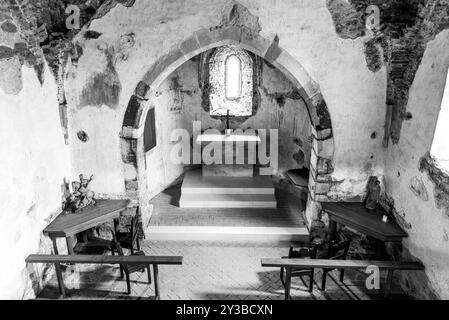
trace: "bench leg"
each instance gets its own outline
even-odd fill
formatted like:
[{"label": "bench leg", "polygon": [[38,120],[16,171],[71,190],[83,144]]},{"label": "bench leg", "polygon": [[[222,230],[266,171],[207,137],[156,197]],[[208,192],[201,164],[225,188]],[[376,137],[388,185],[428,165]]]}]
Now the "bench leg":
[{"label": "bench leg", "polygon": [[343,283],[344,281],[344,276],[345,270],[344,269],[340,269],[340,282]]},{"label": "bench leg", "polygon": [[126,277],[127,289],[127,293],[130,294],[131,294],[131,287],[130,280],[130,276],[129,272],[125,271]]},{"label": "bench leg", "polygon": [[64,286],[63,278],[60,264],[59,262],[54,264],[56,272],[59,289],[61,294],[63,298],[66,298],[66,292]]},{"label": "bench leg", "polygon": [[386,281],[386,286],[385,286],[383,294],[385,298],[390,294],[392,285],[393,278],[394,272],[394,270],[388,270]]},{"label": "bench leg", "polygon": [[148,265],[147,268],[148,282],[150,285],[151,283],[151,274],[150,265]]},{"label": "bench leg", "polygon": [[155,294],[156,300],[160,300],[159,286],[158,277],[158,265],[156,264],[153,265],[154,280]]},{"label": "bench leg", "polygon": [[325,291],[326,284],[327,272],[324,268],[323,270],[322,279],[321,291]]},{"label": "bench leg", "polygon": [[309,292],[312,293],[313,291],[314,275],[314,270],[313,268],[310,275],[309,288]]},{"label": "bench leg", "polygon": [[286,268],[285,288],[285,300],[289,300],[290,298],[291,280],[291,268]]}]

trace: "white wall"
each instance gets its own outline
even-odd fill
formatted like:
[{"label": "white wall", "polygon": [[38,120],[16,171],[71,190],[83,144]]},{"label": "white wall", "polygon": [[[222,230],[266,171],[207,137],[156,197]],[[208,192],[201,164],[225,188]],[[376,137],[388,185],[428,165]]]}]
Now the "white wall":
[{"label": "white wall", "polygon": [[[50,240],[42,235],[42,231],[54,215],[59,212],[62,201],[62,184],[69,171],[68,149],[65,144],[59,118],[59,107],[56,100],[57,88],[49,69],[45,67],[45,83],[41,86],[34,70],[26,67],[22,67],[23,88],[17,95],[7,94],[0,88],[0,100],[2,116],[0,118],[0,143],[2,154],[0,170],[0,251],[2,255],[0,266],[0,299],[19,299],[33,296],[30,279],[30,273],[26,271],[24,261],[27,255],[40,252],[50,253]],[[41,276],[42,266],[37,268],[37,279]]]},{"label": "white wall", "polygon": [[[396,209],[412,227],[408,231],[409,237],[404,240],[404,245],[412,255],[422,260],[426,267],[426,272],[436,293],[444,299],[449,299],[449,217],[444,210],[436,207],[434,195],[434,186],[426,173],[418,171],[419,161],[430,149],[443,94],[449,62],[449,30],[440,33],[435,40],[429,42],[427,48],[411,89],[407,110],[412,113],[413,117],[410,121],[404,122],[399,144],[390,147],[388,155],[386,177],[387,192],[394,197]],[[428,202],[414,195],[410,188],[411,180],[415,177],[422,181],[428,194]],[[409,280],[413,281],[413,274],[410,273]],[[414,294],[421,295],[420,291]]]}]

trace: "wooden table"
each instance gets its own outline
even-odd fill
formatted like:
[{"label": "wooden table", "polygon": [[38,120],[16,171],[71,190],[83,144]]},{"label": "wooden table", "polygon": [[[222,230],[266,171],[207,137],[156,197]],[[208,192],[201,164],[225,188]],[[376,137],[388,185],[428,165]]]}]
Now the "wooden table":
[{"label": "wooden table", "polygon": [[363,203],[337,202],[321,203],[324,212],[328,214],[330,222],[330,227],[331,239],[335,239],[337,226],[337,223],[350,227],[364,234],[375,238],[384,242],[401,242],[403,237],[407,237],[407,233],[396,223],[390,220],[385,223],[382,220],[382,216],[388,213],[380,207],[374,210],[369,210],[365,208]]},{"label": "wooden table", "polygon": [[62,213],[58,216],[42,231],[51,238],[53,245],[55,254],[59,254],[56,241],[58,237],[65,237],[69,256],[74,254],[74,247],[72,237],[78,233],[85,231],[106,222],[119,218],[121,212],[128,207],[130,200],[97,200],[96,204],[83,210],[79,213]]}]

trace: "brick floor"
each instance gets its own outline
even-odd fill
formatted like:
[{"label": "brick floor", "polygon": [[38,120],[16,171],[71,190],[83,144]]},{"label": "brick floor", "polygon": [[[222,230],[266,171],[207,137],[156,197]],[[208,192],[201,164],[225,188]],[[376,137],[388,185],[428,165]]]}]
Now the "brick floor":
[{"label": "brick floor", "polygon": [[[188,300],[207,299],[242,300],[252,299],[261,300],[276,300],[283,299],[283,287],[279,279],[279,269],[273,268],[261,268],[260,259],[266,257],[280,257],[286,255],[289,249],[285,246],[271,246],[264,244],[212,242],[153,242],[145,241],[141,246],[147,255],[181,255],[185,258],[182,266],[163,266],[159,267],[161,299],[173,300],[184,299]],[[147,284],[147,272],[132,274],[131,295],[123,294],[126,290],[126,283],[119,278],[119,268],[114,266],[107,266],[80,265],[70,267],[65,273],[65,283],[69,293],[68,299],[154,299],[154,286]],[[344,284],[339,283],[336,271],[328,277],[327,290],[323,293],[318,288],[321,284],[321,272],[316,269],[315,278],[315,286],[312,294],[308,293],[305,284],[298,278],[293,279],[291,295],[293,299],[339,300],[344,299],[377,299],[381,297],[378,291],[367,291],[364,284],[367,275],[361,272],[348,272]],[[51,282],[38,297],[44,299],[50,299],[58,297],[56,280],[54,276]],[[304,277],[305,283],[308,283],[308,278]]]}]

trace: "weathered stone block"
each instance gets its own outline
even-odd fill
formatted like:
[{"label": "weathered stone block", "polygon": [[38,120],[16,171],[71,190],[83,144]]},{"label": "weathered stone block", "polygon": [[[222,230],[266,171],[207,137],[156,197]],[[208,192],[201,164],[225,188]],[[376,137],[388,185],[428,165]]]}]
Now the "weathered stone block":
[{"label": "weathered stone block", "polygon": [[314,200],[318,202],[329,202],[330,200],[328,196],[323,194],[316,194]]},{"label": "weathered stone block", "polygon": [[135,95],[139,97],[140,98],[144,99],[148,92],[150,88],[145,82],[140,81],[137,86],[135,90]]},{"label": "weathered stone block", "polygon": [[271,63],[272,63],[277,60],[280,55],[282,51],[279,47],[279,41],[277,37],[276,37],[270,45],[269,48],[268,48],[264,58]]},{"label": "weathered stone block", "polygon": [[21,67],[22,66],[17,56],[14,56],[10,59],[0,59],[0,88],[4,90],[5,93],[10,94],[18,94],[23,88]]},{"label": "weathered stone block", "polygon": [[315,186],[315,193],[318,194],[326,194],[330,191],[331,187],[331,184],[329,183],[325,183],[317,182]]},{"label": "weathered stone block", "polygon": [[187,56],[193,52],[201,51],[201,47],[196,37],[195,36],[191,36],[185,40],[180,44],[179,48],[183,54]]},{"label": "weathered stone block", "polygon": [[5,21],[1,26],[1,28],[4,32],[11,33],[15,33],[17,32],[17,28],[16,25],[9,21]]},{"label": "weathered stone block", "polygon": [[331,139],[327,139],[329,140],[317,140],[317,153],[319,157],[324,157],[322,158],[330,159],[333,157],[334,153],[334,141]]},{"label": "weathered stone block", "polygon": [[134,95],[133,95],[130,100],[124,117],[123,126],[137,128],[139,127],[140,119],[141,115],[143,111],[142,103],[143,101],[138,96]]},{"label": "weathered stone block", "polygon": [[331,160],[323,158],[318,158],[317,167],[317,173],[320,174],[328,174],[332,173],[334,169],[333,168],[331,161]]},{"label": "weathered stone block", "polygon": [[234,40],[232,41],[240,42],[241,37],[242,33],[241,29],[237,27],[231,26],[229,27],[228,27],[216,29],[216,33],[217,31],[219,35],[218,35],[220,40],[225,39]]},{"label": "weathered stone block", "polygon": [[137,179],[135,180],[125,180],[125,187],[126,191],[137,191],[138,189],[138,183]]},{"label": "weathered stone block", "polygon": [[319,174],[316,176],[316,180],[317,182],[326,183],[331,183],[333,180],[331,175],[327,174]]},{"label": "weathered stone block", "polygon": [[320,130],[316,132],[316,136],[318,140],[324,140],[332,138],[332,130],[331,128],[327,128],[329,129]]},{"label": "weathered stone block", "polygon": [[246,28],[242,28],[241,38],[241,42],[243,46],[247,46],[250,47],[253,52],[262,57],[264,56],[271,44],[269,40],[262,37],[257,34],[254,33],[254,31]]},{"label": "weathered stone block", "polygon": [[[213,34],[210,30],[206,29],[202,29],[200,30],[195,32],[194,35],[201,48],[203,48],[203,50],[207,50],[209,46],[213,43],[214,43],[214,39]],[[215,41],[218,41],[218,37],[217,38],[216,36]]]},{"label": "weathered stone block", "polygon": [[318,164],[318,157],[316,152],[312,146],[311,153],[311,157],[310,162],[312,166],[316,169]]},{"label": "weathered stone block", "polygon": [[123,139],[122,137],[121,142],[121,149],[122,161],[127,164],[131,164],[137,167],[137,139]]},{"label": "weathered stone block", "polygon": [[14,55],[14,50],[8,46],[0,45],[0,60],[5,59],[9,59],[13,57]]}]

